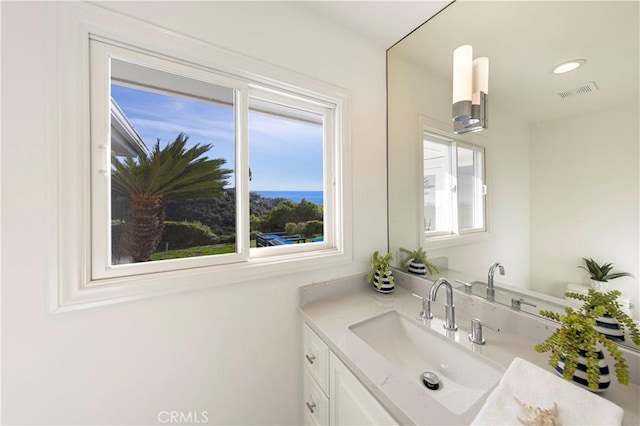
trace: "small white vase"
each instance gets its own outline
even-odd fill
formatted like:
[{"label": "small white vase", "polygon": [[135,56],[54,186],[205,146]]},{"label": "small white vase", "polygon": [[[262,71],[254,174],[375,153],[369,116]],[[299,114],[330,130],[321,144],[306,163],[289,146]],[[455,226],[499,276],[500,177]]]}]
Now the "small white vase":
[{"label": "small white vase", "polygon": [[608,291],[608,282],[599,281],[591,279],[591,288],[599,292],[604,293]]}]

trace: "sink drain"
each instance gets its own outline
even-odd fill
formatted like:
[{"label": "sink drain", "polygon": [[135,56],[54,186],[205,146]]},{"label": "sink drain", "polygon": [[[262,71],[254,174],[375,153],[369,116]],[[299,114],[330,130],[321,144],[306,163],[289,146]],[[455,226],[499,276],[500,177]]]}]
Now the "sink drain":
[{"label": "sink drain", "polygon": [[440,385],[440,383],[439,379],[435,373],[430,372],[426,372],[422,374],[422,381],[425,386],[429,389],[431,390],[435,390],[439,389]]}]

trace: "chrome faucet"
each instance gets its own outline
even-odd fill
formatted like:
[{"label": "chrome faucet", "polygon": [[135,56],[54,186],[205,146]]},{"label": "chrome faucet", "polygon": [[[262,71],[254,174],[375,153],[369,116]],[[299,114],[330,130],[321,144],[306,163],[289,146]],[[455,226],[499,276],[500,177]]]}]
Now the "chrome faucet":
[{"label": "chrome faucet", "polygon": [[499,273],[504,276],[505,272],[504,268],[502,264],[496,261],[490,268],[488,274],[487,296],[487,300],[491,301],[495,301],[494,277],[495,268],[499,268]]},{"label": "chrome faucet", "polygon": [[446,303],[445,308],[446,316],[444,326],[445,329],[450,330],[457,330],[457,326],[455,322],[455,308],[453,302],[453,290],[451,284],[444,278],[440,278],[434,282],[430,289],[429,295],[429,299],[433,302],[435,302],[437,293],[440,286],[445,285],[446,291]]}]

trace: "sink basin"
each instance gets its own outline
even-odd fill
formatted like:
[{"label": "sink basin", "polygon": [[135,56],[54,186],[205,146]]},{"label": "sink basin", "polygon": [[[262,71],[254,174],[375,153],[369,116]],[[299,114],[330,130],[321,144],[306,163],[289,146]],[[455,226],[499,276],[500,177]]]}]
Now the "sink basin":
[{"label": "sink basin", "polygon": [[[363,340],[403,374],[446,408],[454,414],[462,414],[496,385],[505,371],[502,367],[408,317],[394,310],[360,322],[349,327],[351,331]],[[422,383],[422,375],[426,372],[436,373],[440,383],[438,390],[430,390]]]}]

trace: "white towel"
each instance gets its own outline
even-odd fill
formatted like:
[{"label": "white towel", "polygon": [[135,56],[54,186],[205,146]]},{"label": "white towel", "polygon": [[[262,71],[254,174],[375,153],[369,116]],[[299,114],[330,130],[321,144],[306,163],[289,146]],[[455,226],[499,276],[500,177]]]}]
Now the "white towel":
[{"label": "white towel", "polygon": [[558,419],[562,425],[620,425],[625,411],[617,405],[595,394],[581,388],[523,359],[516,357],[508,368],[498,385],[490,395],[471,425],[519,425],[518,417],[524,420],[529,418],[523,410],[514,399],[515,396],[523,403],[536,408],[551,409],[556,402],[558,409]]}]

